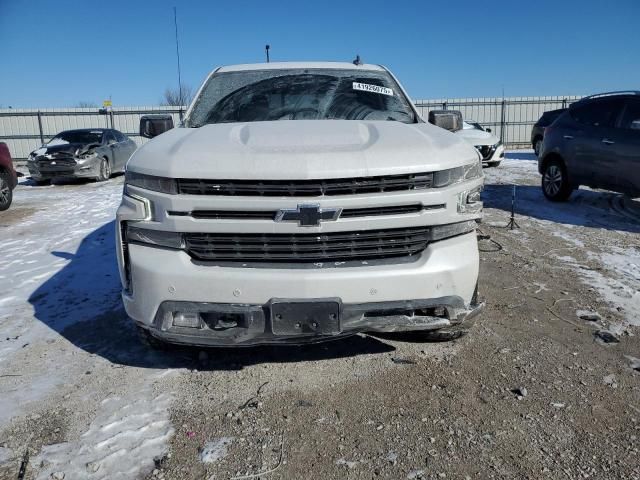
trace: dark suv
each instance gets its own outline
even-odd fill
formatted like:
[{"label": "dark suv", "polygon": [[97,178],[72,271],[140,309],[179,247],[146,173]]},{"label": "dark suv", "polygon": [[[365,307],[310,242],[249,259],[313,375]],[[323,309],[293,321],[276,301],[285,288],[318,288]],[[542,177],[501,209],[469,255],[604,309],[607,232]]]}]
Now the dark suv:
[{"label": "dark suv", "polygon": [[543,141],[545,128],[549,126],[563,113],[568,109],[564,108],[545,112],[533,126],[531,134],[531,142],[535,155],[539,156]]},{"label": "dark suv", "polygon": [[605,93],[587,97],[573,104],[549,127],[545,130],[543,146],[538,161],[538,168],[542,176],[542,189],[545,196],[552,201],[566,201],[573,190],[581,185],[611,190],[632,196],[640,196],[640,91]]}]

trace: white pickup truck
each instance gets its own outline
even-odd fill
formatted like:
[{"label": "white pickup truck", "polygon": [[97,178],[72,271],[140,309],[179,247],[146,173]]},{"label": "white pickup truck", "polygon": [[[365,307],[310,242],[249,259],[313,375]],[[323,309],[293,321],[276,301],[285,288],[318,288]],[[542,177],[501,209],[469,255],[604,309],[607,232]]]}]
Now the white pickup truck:
[{"label": "white pickup truck", "polygon": [[427,332],[436,339],[457,338],[482,309],[477,293],[479,258],[475,228],[482,211],[480,195],[483,184],[482,161],[473,146],[452,133],[422,120],[398,81],[386,68],[377,65],[317,62],[242,65],[218,68],[208,76],[189,108],[182,126],[162,133],[168,126],[151,118],[141,120],[141,133],[148,137],[163,133],[141,147],[128,162],[122,203],[117,213],[117,250],[126,312],[137,324],[143,340],[156,348],[168,343],[214,346],[317,342],[360,332]]}]

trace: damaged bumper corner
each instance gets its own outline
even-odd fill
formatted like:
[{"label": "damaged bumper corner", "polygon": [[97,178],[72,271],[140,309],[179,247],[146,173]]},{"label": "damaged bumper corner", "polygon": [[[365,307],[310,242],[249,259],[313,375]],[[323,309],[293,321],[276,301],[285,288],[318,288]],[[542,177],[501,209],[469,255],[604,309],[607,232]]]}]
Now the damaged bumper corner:
[{"label": "damaged bumper corner", "polygon": [[483,302],[471,304],[468,308],[453,308],[455,318],[443,322],[443,319],[439,317],[423,317],[405,318],[392,316],[387,317],[377,324],[368,326],[368,332],[386,333],[437,330],[450,331],[456,330],[467,331],[471,329],[480,315],[484,311],[486,304]]}]

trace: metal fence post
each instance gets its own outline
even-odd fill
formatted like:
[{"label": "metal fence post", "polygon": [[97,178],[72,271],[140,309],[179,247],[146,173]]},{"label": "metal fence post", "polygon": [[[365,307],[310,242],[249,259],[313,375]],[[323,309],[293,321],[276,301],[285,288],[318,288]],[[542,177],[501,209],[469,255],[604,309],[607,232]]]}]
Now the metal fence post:
[{"label": "metal fence post", "polygon": [[443,106],[443,110],[447,110],[447,103],[449,102],[445,101],[444,101],[442,105]]},{"label": "metal fence post", "polygon": [[500,140],[503,144],[504,143],[504,139],[505,123],[506,118],[505,114],[506,100],[503,98],[501,105],[501,110],[500,131]]},{"label": "metal fence post", "polygon": [[40,110],[38,110],[37,114],[39,130],[39,133],[41,144],[44,144],[44,138],[43,131],[41,114]]},{"label": "metal fence post", "polygon": [[114,129],[114,114],[113,110],[110,110],[109,113],[111,125],[111,129]]}]

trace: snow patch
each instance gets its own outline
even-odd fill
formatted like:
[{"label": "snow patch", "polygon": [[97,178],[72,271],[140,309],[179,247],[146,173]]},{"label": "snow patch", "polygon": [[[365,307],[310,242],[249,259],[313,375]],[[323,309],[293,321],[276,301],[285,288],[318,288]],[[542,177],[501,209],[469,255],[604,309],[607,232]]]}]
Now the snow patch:
[{"label": "snow patch", "polygon": [[13,459],[13,452],[10,448],[0,447],[0,464],[7,462]]},{"label": "snow patch", "polygon": [[135,478],[152,470],[154,466],[154,458],[165,454],[165,445],[174,432],[169,419],[169,408],[171,397],[165,393],[154,397],[149,385],[141,391],[136,391],[134,396],[112,396],[103,401],[96,417],[81,437],[68,442],[45,446],[33,461],[36,467],[40,467],[36,480],[48,480],[54,472],[63,472],[66,478],[107,479],[111,480]]},{"label": "snow patch", "polygon": [[[572,235],[568,232],[563,230],[557,230],[552,232],[552,235],[558,238],[560,238],[568,242],[568,243],[572,243],[575,247],[582,248],[585,246],[583,242]],[[570,230],[571,230],[573,226],[567,225],[562,226]]]},{"label": "snow patch", "polygon": [[[590,256],[598,258],[607,269],[602,271],[586,270],[580,269],[580,274],[589,280],[589,284],[595,288],[614,309],[620,309],[629,325],[640,326],[640,252],[635,249],[623,249],[614,247],[610,253],[599,254],[591,253]],[[612,329],[613,333],[620,334],[624,331],[624,325]],[[610,273],[606,276],[603,272]]]},{"label": "snow patch", "polygon": [[345,458],[341,458],[336,461],[336,465],[343,465],[350,469],[351,469],[357,466],[358,462],[359,461],[350,461],[343,459]]},{"label": "snow patch", "polygon": [[615,374],[610,374],[603,377],[603,382],[604,384],[613,388],[617,388],[618,384],[617,383]]},{"label": "snow patch", "polygon": [[629,362],[629,367],[632,369],[640,372],[640,359],[637,358],[629,355],[625,355],[625,357]]},{"label": "snow patch", "polygon": [[200,453],[200,460],[204,463],[214,463],[228,455],[228,447],[233,441],[235,437],[221,437],[219,438],[205,443],[205,444]]}]

